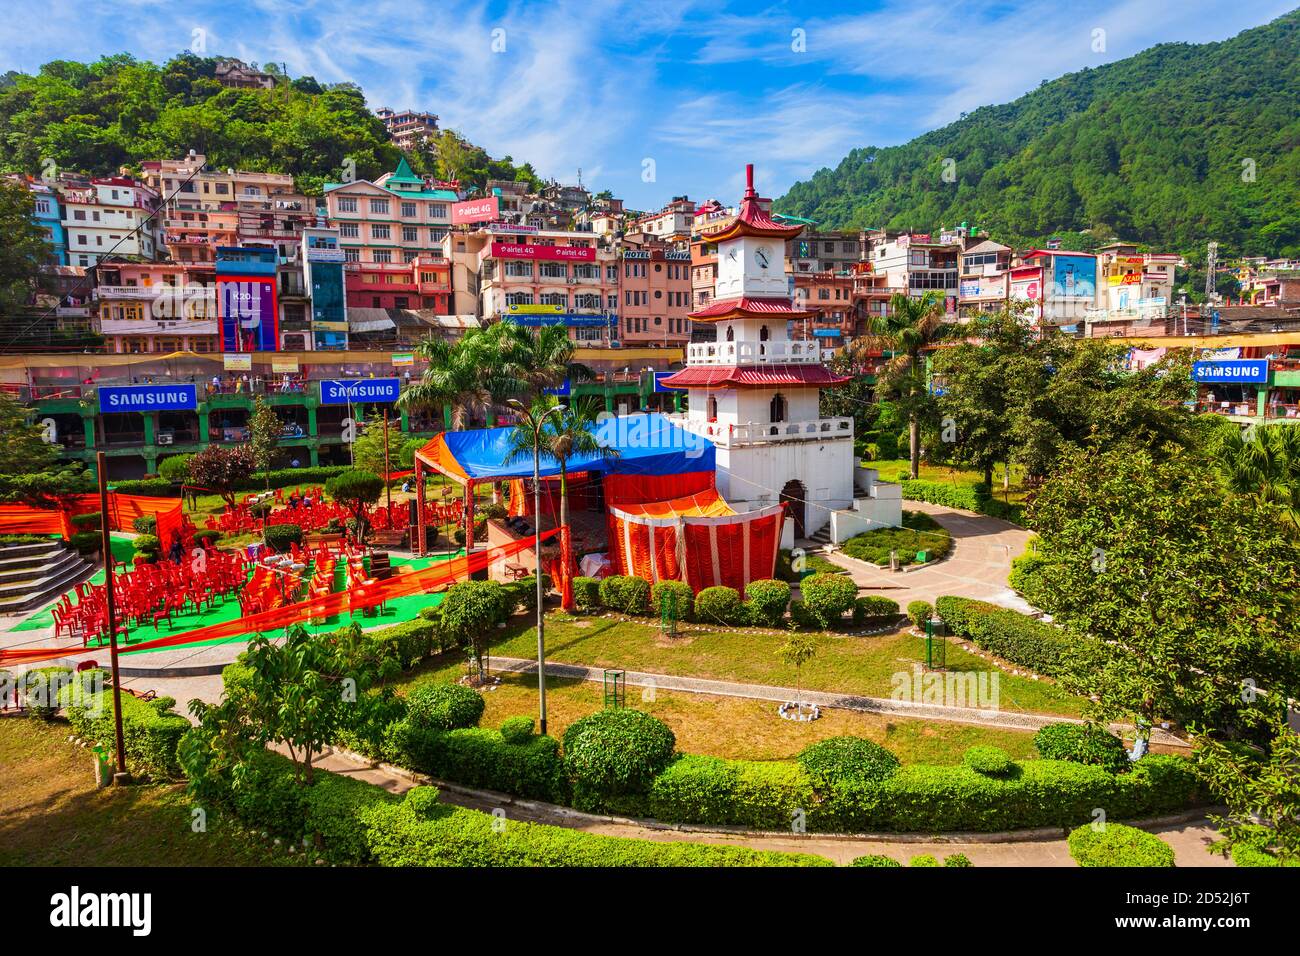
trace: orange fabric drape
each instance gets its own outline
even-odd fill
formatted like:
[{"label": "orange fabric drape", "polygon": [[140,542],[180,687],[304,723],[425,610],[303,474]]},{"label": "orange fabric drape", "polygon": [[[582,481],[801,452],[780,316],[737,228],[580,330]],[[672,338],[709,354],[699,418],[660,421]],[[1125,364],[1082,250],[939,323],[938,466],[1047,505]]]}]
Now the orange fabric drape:
[{"label": "orange fabric drape", "polygon": [[711,470],[667,475],[606,474],[603,480],[605,503],[610,506],[663,501],[687,496],[706,491],[715,487],[715,472]]},{"label": "orange fabric drape", "polygon": [[[100,501],[98,494],[85,494],[64,497],[56,507],[42,508],[21,504],[0,504],[0,534],[60,534],[67,538],[73,534],[71,516],[99,511]],[[131,531],[134,518],[146,515],[156,516],[158,528],[157,534],[165,550],[170,546],[173,533],[180,535],[183,521],[183,507],[180,499],[126,495],[110,491],[108,523],[110,530]]]},{"label": "orange fabric drape", "polygon": [[39,508],[23,504],[0,504],[0,534],[36,534],[61,535],[66,538],[71,537],[72,531],[69,514],[64,510],[56,508]]}]

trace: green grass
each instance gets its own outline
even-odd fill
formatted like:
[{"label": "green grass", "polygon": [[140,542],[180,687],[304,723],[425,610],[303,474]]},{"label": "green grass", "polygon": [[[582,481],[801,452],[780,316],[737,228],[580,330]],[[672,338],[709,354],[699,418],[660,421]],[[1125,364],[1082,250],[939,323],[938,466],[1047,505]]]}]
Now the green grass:
[{"label": "green grass", "polygon": [[307,864],[303,856],[275,850],[233,819],[209,808],[206,819],[206,832],[193,832],[192,809],[181,785],[151,785],[97,790],[94,785],[92,752],[67,742],[71,730],[64,721],[45,722],[25,717],[0,717],[0,852],[0,866],[278,866]]},{"label": "green grass", "polygon": [[[976,485],[983,482],[983,474],[979,471],[944,465],[933,465],[922,462],[919,469],[919,479],[928,481],[945,482],[958,486]],[[1024,467],[1013,463],[1010,470],[1009,491],[1004,495],[1003,484],[1003,470],[1001,465],[994,469],[992,492],[995,498],[1013,503],[1023,502],[1028,489],[1024,486]],[[910,479],[910,462],[906,459],[888,459],[876,461],[862,461],[864,467],[877,469],[881,480],[895,482]]]},{"label": "green grass", "polygon": [[[649,672],[792,687],[795,673],[779,661],[777,650],[785,638],[778,633],[766,634],[744,629],[732,631],[690,631],[674,641],[663,640],[657,625],[635,621],[622,622],[599,617],[585,619],[556,614],[547,618],[547,660],[606,668],[624,668]],[[803,667],[803,685],[806,689],[888,698],[895,686],[894,675],[909,675],[922,660],[924,639],[900,631],[876,637],[853,637],[831,634],[821,637],[816,656]],[[1004,710],[1078,716],[1082,702],[1053,685],[1001,672],[999,679],[1000,706]],[[536,658],[536,632],[528,622],[515,618],[493,642],[493,654],[523,658]],[[985,672],[991,664],[950,644],[946,651],[949,672]],[[435,662],[415,671],[408,681],[420,679],[422,672],[443,667]]]},{"label": "green grass", "polygon": [[851,557],[882,566],[889,565],[892,552],[896,552],[899,565],[917,564],[919,552],[926,552],[927,561],[942,560],[952,549],[951,533],[925,512],[904,511],[902,528],[877,528],[855,536],[844,543],[841,550]]}]

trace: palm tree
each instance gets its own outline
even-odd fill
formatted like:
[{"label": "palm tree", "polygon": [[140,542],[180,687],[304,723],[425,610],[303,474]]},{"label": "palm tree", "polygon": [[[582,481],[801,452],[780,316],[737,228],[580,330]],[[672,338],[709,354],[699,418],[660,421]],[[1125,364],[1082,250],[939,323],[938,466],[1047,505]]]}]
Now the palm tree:
[{"label": "palm tree", "polygon": [[403,409],[451,407],[451,427],[462,430],[477,412],[488,413],[514,386],[501,349],[498,335],[489,335],[489,330],[471,329],[459,340],[450,342],[432,333],[419,342],[414,351],[428,364],[421,378],[405,388],[398,403]]},{"label": "palm tree", "polygon": [[1238,429],[1225,430],[1215,448],[1215,457],[1229,489],[1234,493],[1251,496],[1261,502],[1281,505],[1294,523],[1300,529],[1300,431],[1292,425],[1257,427],[1249,438]]},{"label": "palm tree", "polygon": [[589,379],[593,376],[589,367],[573,361],[575,347],[565,327],[557,325],[528,328],[506,320],[493,326],[493,330],[499,330],[499,345],[506,377],[522,385],[516,396],[528,403],[547,389],[558,389],[567,381],[580,381]]},{"label": "palm tree", "polygon": [[921,416],[929,397],[926,386],[922,353],[939,342],[953,336],[958,327],[946,322],[943,295],[935,289],[917,299],[899,292],[891,297],[888,314],[872,317],[868,335],[854,344],[853,354],[857,356],[872,350],[888,351],[893,355],[884,365],[876,386],[878,397],[898,396],[907,414],[909,425],[910,478],[919,478]]}]

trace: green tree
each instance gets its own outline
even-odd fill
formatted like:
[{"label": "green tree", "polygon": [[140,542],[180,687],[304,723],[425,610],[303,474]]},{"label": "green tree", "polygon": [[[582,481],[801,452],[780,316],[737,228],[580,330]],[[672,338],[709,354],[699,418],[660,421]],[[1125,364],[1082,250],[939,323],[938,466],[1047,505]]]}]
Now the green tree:
[{"label": "green tree", "polygon": [[1235,426],[1224,430],[1218,437],[1212,450],[1228,488],[1234,493],[1251,496],[1257,501],[1279,505],[1293,526],[1300,529],[1300,431],[1289,425],[1276,425],[1253,429],[1253,434],[1247,435]]},{"label": "green tree", "polygon": [[270,487],[270,471],[274,465],[283,425],[272,406],[261,396],[257,396],[254,401],[254,407],[249,419],[250,442],[249,446],[256,469],[263,472],[267,489]]},{"label": "green tree", "polygon": [[385,482],[375,473],[361,469],[353,468],[327,479],[326,490],[331,498],[349,510],[355,525],[357,541],[364,541],[368,528],[367,509],[377,502],[385,487]]},{"label": "green tree", "polygon": [[811,633],[792,629],[786,636],[782,644],[778,647],[777,654],[784,664],[794,669],[796,678],[796,698],[794,702],[799,710],[803,710],[802,693],[802,666],[812,659],[817,653],[818,645],[816,637]]},{"label": "green tree", "polygon": [[[368,421],[353,445],[353,459],[355,467],[383,476],[385,475],[385,425],[382,416],[375,415]],[[390,470],[397,471],[404,440],[401,431],[400,418],[390,417],[387,427],[388,454]],[[415,448],[421,447],[421,442],[415,441]],[[412,467],[414,459],[405,466]]]},{"label": "green tree", "polygon": [[197,487],[219,495],[228,506],[234,508],[236,492],[250,476],[256,473],[256,465],[251,449],[244,445],[227,448],[217,445],[209,445],[191,458],[189,470],[190,480]]},{"label": "green tree", "polygon": [[54,467],[62,446],[45,441],[45,431],[44,426],[31,420],[32,413],[6,393],[0,391],[0,434],[5,437],[0,443],[0,475],[20,475],[48,471]]},{"label": "green tree", "polygon": [[30,305],[37,286],[40,265],[51,261],[51,249],[47,234],[34,221],[34,197],[24,183],[8,178],[0,178],[0,235],[4,235],[4,242],[0,244],[0,313],[7,316]]},{"label": "green tree", "polygon": [[466,647],[474,660],[479,680],[486,679],[485,657],[498,624],[507,619],[510,608],[505,589],[500,583],[492,581],[463,581],[452,586],[439,608],[439,619],[447,637],[460,646]]}]

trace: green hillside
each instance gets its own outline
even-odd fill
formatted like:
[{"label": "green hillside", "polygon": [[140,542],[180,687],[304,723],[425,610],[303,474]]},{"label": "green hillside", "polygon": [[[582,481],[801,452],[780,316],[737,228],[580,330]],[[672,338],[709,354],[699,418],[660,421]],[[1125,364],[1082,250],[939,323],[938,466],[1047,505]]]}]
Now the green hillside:
[{"label": "green hillside", "polygon": [[[1116,236],[1186,252],[1217,238],[1228,253],[1293,255],[1300,251],[1300,13],[1296,12],[1217,44],[1162,44],[1125,60],[1061,77],[1006,105],[984,107],[899,147],[854,149],[835,169],[822,169],[776,202],[776,211],[816,219],[824,228],[932,228],[970,220],[1001,238],[1023,243],[1050,234],[1088,230],[1100,239]],[[955,181],[944,181],[945,159],[955,160]]]}]

